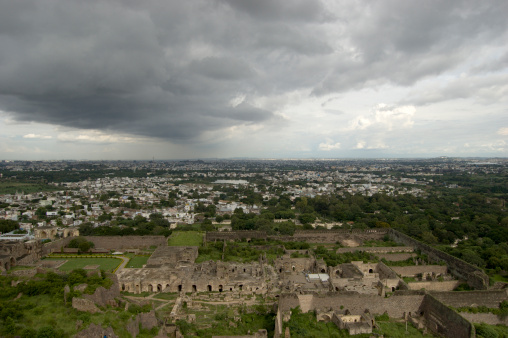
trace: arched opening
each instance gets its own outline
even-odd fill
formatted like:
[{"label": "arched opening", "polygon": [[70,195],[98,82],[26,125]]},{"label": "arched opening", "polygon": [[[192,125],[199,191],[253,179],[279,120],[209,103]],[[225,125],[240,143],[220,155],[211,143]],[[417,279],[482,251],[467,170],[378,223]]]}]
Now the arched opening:
[{"label": "arched opening", "polygon": [[192,292],[197,292],[197,286],[196,285],[192,285]]},{"label": "arched opening", "polygon": [[292,271],[294,272],[296,270],[295,266],[292,266]]},{"label": "arched opening", "polygon": [[340,276],[340,270],[336,270],[335,274],[337,275],[335,276]]},{"label": "arched opening", "polygon": [[163,285],[159,284],[157,286],[157,291],[160,292],[162,291],[162,286]]},{"label": "arched opening", "polygon": [[139,294],[140,292],[140,285],[136,285],[136,293]]},{"label": "arched opening", "polygon": [[213,286],[209,285],[207,287],[208,292],[211,292],[212,291],[212,287]]},{"label": "arched opening", "polygon": [[245,267],[243,270],[244,274],[246,271]]},{"label": "arched opening", "polygon": [[178,285],[178,292],[181,292],[182,290],[182,285]]},{"label": "arched opening", "polygon": [[369,269],[369,273],[373,273],[373,269]]},{"label": "arched opening", "polygon": [[282,268],[281,269],[280,267],[279,272],[282,273]]},{"label": "arched opening", "polygon": [[149,292],[153,292],[153,286],[150,284],[149,283],[148,290]]},{"label": "arched opening", "polygon": [[41,237],[42,239],[46,239],[47,237],[47,233],[44,231],[41,232]]},{"label": "arched opening", "polygon": [[125,291],[125,284],[122,284],[122,291]]},{"label": "arched opening", "polygon": [[395,291],[395,287],[394,287],[391,288],[393,293]]},{"label": "arched opening", "polygon": [[233,291],[233,288],[230,288],[230,291]]},{"label": "arched opening", "polygon": [[9,270],[10,266],[9,267],[9,262],[6,262],[5,265],[5,270]]},{"label": "arched opening", "polygon": [[219,292],[222,292],[223,290],[223,286],[221,285],[219,285]]},{"label": "arched opening", "polygon": [[326,273],[326,270],[325,269],[321,269],[321,273]]},{"label": "arched opening", "polygon": [[169,289],[170,285],[168,284],[166,284],[165,290],[167,291]]},{"label": "arched opening", "polygon": [[239,286],[239,290],[242,291],[243,290],[243,286],[241,283]]}]

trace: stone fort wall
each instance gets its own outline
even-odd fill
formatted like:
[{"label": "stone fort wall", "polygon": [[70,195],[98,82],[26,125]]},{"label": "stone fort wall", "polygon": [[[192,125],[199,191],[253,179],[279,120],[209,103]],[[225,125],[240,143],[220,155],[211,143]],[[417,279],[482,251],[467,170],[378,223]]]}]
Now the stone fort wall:
[{"label": "stone fort wall", "polygon": [[389,229],[388,233],[391,239],[392,239],[407,246],[412,246],[419,250],[433,260],[438,261],[444,261],[448,266],[450,272],[459,279],[466,280],[468,284],[476,289],[484,290],[488,288],[489,282],[489,277],[479,268],[439,250],[433,248],[428,245],[414,239],[393,229]]},{"label": "stone fort wall", "polygon": [[427,328],[428,328],[435,333],[448,337],[475,337],[475,332],[474,327],[472,324],[457,313],[435,298],[431,295],[427,293],[422,303],[420,309],[420,313],[425,319]]},{"label": "stone fort wall", "polygon": [[359,241],[381,239],[388,233],[388,229],[370,229],[366,230],[354,229],[352,230],[299,230],[294,232],[293,236],[272,236],[263,231],[240,231],[218,232],[207,232],[205,236],[205,241],[210,241],[225,240],[230,241],[245,239],[271,239],[285,241],[299,241],[313,243],[334,243],[340,240],[351,238],[353,238]]},{"label": "stone fort wall", "polygon": [[485,291],[471,291],[449,292],[430,292],[434,298],[447,305],[455,308],[462,307],[468,307],[485,306],[491,308],[498,308],[500,303],[504,300],[508,300],[508,295],[506,290],[499,290]]},{"label": "stone fort wall", "polygon": [[109,250],[137,249],[148,247],[153,245],[158,246],[163,245],[167,245],[167,241],[166,237],[162,236],[84,236],[87,240],[92,242],[95,244],[95,248],[101,248]]}]

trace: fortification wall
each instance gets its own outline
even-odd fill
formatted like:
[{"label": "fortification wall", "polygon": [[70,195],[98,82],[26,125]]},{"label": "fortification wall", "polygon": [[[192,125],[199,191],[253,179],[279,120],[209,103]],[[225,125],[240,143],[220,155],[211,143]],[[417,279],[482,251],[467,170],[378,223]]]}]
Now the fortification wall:
[{"label": "fortification wall", "polygon": [[397,266],[391,266],[392,270],[403,277],[413,277],[419,274],[426,275],[433,274],[438,275],[442,275],[447,273],[447,266],[437,265],[420,265],[416,266],[405,266],[401,267]]},{"label": "fortification wall", "polygon": [[337,249],[336,253],[345,253],[359,251],[371,253],[379,253],[383,254],[392,253],[411,253],[414,251],[413,247],[404,246],[401,246],[397,247],[361,247],[345,248],[341,248]]},{"label": "fortification wall", "polygon": [[378,272],[381,279],[398,279],[398,277],[396,273],[385,264],[383,262],[379,262],[377,265],[376,270]]},{"label": "fortification wall", "polygon": [[205,237],[205,241],[218,241],[216,240],[223,241],[223,240],[230,241],[234,241],[244,239],[267,239],[267,234],[263,231],[230,231],[226,232],[206,232]]},{"label": "fortification wall", "polygon": [[403,318],[405,314],[413,313],[417,313],[425,295],[423,292],[407,291],[398,291],[388,298],[383,298],[376,295],[361,295],[355,292],[335,293],[331,293],[316,295],[307,295],[301,299],[306,302],[310,300],[310,304],[301,304],[300,297],[295,294],[284,294],[280,296],[279,303],[279,308],[281,312],[288,311],[292,308],[299,306],[307,311],[315,309],[327,310],[331,309],[343,314],[347,309],[353,314],[362,314],[367,308],[371,314],[382,314],[386,311],[390,317],[397,318]]},{"label": "fortification wall", "polygon": [[455,281],[444,281],[440,282],[438,281],[420,282],[415,282],[407,283],[408,286],[410,290],[417,290],[424,289],[427,291],[433,291],[448,292],[453,290],[462,283],[461,281],[457,281],[453,280]]},{"label": "fortification wall", "polygon": [[451,273],[458,278],[467,281],[470,286],[480,290],[486,290],[489,284],[489,278],[482,270],[466,262],[439,250],[433,248],[393,229],[389,229],[388,233],[391,238],[392,239],[407,246],[412,246],[419,250],[423,253],[428,255],[430,259],[437,261],[442,261],[446,262]]},{"label": "fortification wall", "polygon": [[70,241],[76,237],[67,237],[55,241],[49,242],[44,244],[42,250],[42,255],[45,256],[53,252],[60,252],[62,247],[63,247],[67,246]]},{"label": "fortification wall", "polygon": [[312,306],[313,309],[332,309],[344,314],[347,309],[352,314],[362,314],[367,308],[371,314],[376,315],[386,313],[393,318],[402,318],[407,314],[417,312],[424,297],[424,292],[398,291],[388,298],[383,298],[376,295],[362,295],[355,293],[346,293],[338,294],[334,293],[325,295],[314,295]]},{"label": "fortification wall", "polygon": [[103,248],[109,250],[113,250],[136,249],[148,247],[153,245],[158,246],[163,245],[167,245],[167,239],[163,236],[84,236],[87,240],[92,242],[95,244],[95,248]]},{"label": "fortification wall", "polygon": [[426,326],[435,333],[448,337],[475,337],[474,326],[456,312],[445,305],[436,299],[431,294],[426,294],[419,310],[421,315],[423,315],[426,321]]},{"label": "fortification wall", "polygon": [[473,323],[485,323],[491,325],[503,325],[508,326],[508,317],[503,317],[490,313],[479,313],[473,314],[475,313],[460,312],[459,314],[463,317],[469,321]]},{"label": "fortification wall", "polygon": [[292,293],[290,294],[284,294],[284,293],[280,295],[279,300],[279,309],[281,313],[287,311],[291,310],[293,308],[300,306],[300,304],[299,299],[297,295]]},{"label": "fortification wall", "polygon": [[508,300],[507,290],[493,290],[491,291],[472,291],[450,292],[430,292],[431,295],[438,300],[448,306],[455,307],[468,307],[485,306],[491,308],[497,308],[503,300]]},{"label": "fortification wall", "polygon": [[218,232],[207,232],[205,236],[206,241],[226,240],[257,239],[272,239],[286,241],[300,241],[312,243],[334,243],[342,239],[353,238],[361,242],[365,240],[375,240],[382,239],[384,235],[386,235],[388,231],[387,229],[373,229],[363,230],[355,229],[353,230],[299,230],[294,232],[293,236],[268,236],[266,232],[262,231],[240,231]]}]

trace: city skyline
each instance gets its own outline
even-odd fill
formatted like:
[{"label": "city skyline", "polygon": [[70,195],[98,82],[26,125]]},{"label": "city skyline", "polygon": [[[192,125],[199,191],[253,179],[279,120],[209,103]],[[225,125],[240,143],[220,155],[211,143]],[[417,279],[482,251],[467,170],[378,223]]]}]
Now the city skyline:
[{"label": "city skyline", "polygon": [[351,3],[340,1],[233,1],[228,0],[176,2],[158,1],[137,2],[47,0],[49,1],[0,2],[0,159],[9,160],[125,160],[225,158],[425,158],[442,156],[455,157],[508,157],[508,23],[505,18],[508,6],[504,1],[473,3],[465,1],[445,2],[363,1]]}]

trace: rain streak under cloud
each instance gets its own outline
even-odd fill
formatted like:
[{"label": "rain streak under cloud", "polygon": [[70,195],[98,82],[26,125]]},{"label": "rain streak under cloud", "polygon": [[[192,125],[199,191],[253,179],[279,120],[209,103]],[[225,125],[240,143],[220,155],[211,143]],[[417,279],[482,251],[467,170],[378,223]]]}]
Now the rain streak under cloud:
[{"label": "rain streak under cloud", "polygon": [[106,1],[48,0],[0,1],[0,159],[122,159],[224,157],[363,157],[508,156],[508,3],[504,1],[473,2],[469,1],[316,1],[300,0]]}]

